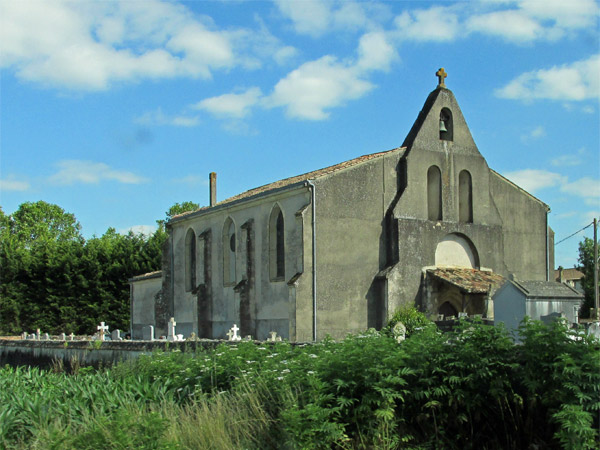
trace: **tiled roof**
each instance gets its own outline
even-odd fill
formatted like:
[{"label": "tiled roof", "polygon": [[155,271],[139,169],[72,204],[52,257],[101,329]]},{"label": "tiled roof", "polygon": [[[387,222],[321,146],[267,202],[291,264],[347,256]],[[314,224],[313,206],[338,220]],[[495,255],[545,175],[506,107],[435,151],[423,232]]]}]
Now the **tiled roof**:
[{"label": "tiled roof", "polygon": [[435,269],[428,269],[427,272],[441,280],[457,287],[463,292],[471,294],[483,294],[490,292],[490,285],[492,286],[491,291],[493,292],[504,283],[505,278],[493,272],[467,268],[437,268]]},{"label": "tiled roof", "polygon": [[[566,280],[578,280],[584,277],[584,273],[575,268],[570,268],[566,269],[563,269],[563,279]],[[560,281],[559,278],[560,272],[558,269],[554,271],[554,280],[556,281]]]},{"label": "tiled roof", "polygon": [[528,298],[569,298],[578,299],[583,298],[583,295],[569,286],[565,284],[553,281],[528,281],[514,280],[513,283],[523,291]]},{"label": "tiled roof", "polygon": [[[244,192],[217,203],[215,206],[219,206],[255,196],[269,191],[278,189],[308,180],[311,180],[325,176],[370,160],[378,158],[395,151],[401,150],[403,148],[397,148],[391,150],[365,155],[321,169],[273,182]],[[206,206],[194,211],[190,211],[172,217],[172,219],[176,219],[204,210],[210,209],[212,207]]]},{"label": "tiled roof", "polygon": [[162,276],[162,271],[158,270],[160,271],[156,271],[143,274],[132,277],[129,281],[131,282],[136,281],[140,281],[146,279],[157,278]]}]

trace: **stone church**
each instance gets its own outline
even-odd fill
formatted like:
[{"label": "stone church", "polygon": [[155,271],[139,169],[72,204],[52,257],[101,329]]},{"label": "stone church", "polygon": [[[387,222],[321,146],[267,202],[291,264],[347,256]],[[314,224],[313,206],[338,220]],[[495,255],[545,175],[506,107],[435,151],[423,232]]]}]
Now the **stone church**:
[{"label": "stone church", "polygon": [[367,155],[250,190],[216,203],[216,174],[211,174],[210,206],[171,218],[167,225],[169,237],[163,250],[162,270],[131,279],[132,337],[141,338],[143,328],[153,324],[156,335],[165,334],[169,317],[175,317],[178,332],[187,337],[193,332],[200,338],[223,338],[235,322],[243,335],[265,340],[273,330],[290,341],[317,341],[328,335],[337,338],[372,327],[380,329],[400,306],[411,303],[435,318],[463,313],[492,316],[491,295],[505,279],[548,280],[549,269],[553,267],[553,235],[547,224],[548,206],[487,166],[475,143],[453,93],[444,85],[445,71],[438,70],[438,87],[430,93],[401,147]]}]

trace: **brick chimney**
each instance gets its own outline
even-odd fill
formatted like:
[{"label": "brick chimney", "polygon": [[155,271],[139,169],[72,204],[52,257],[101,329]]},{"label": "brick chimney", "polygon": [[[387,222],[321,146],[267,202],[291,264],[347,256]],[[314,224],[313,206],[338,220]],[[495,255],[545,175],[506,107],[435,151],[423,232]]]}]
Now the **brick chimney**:
[{"label": "brick chimney", "polygon": [[217,201],[216,198],[216,188],[217,190],[216,183],[217,176],[216,172],[212,172],[209,174],[210,196],[210,205],[211,207],[215,205]]}]

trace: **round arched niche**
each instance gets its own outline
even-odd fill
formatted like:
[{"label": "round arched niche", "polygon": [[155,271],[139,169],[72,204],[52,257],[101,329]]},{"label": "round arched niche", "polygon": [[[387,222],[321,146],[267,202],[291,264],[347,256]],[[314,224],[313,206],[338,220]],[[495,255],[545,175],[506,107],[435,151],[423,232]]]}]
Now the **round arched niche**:
[{"label": "round arched niche", "polygon": [[454,233],[445,236],[437,245],[435,253],[435,266],[440,267],[449,266],[479,269],[479,260],[476,248],[473,244],[466,236]]}]

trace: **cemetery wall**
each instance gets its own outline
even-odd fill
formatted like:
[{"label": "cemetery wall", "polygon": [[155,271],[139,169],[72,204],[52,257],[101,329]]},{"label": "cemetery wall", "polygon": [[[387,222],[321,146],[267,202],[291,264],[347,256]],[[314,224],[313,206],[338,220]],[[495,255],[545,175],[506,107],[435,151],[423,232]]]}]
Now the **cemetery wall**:
[{"label": "cemetery wall", "polygon": [[136,358],[143,354],[147,354],[157,351],[169,351],[178,350],[184,352],[194,352],[198,350],[213,348],[225,341],[213,340],[205,340],[173,342],[165,341],[92,341],[85,340],[75,341],[58,341],[16,340],[0,339],[0,367],[7,365],[13,366],[28,365],[43,368],[50,368],[57,362],[61,362],[67,370],[74,364],[82,366],[106,367],[123,360]]}]

